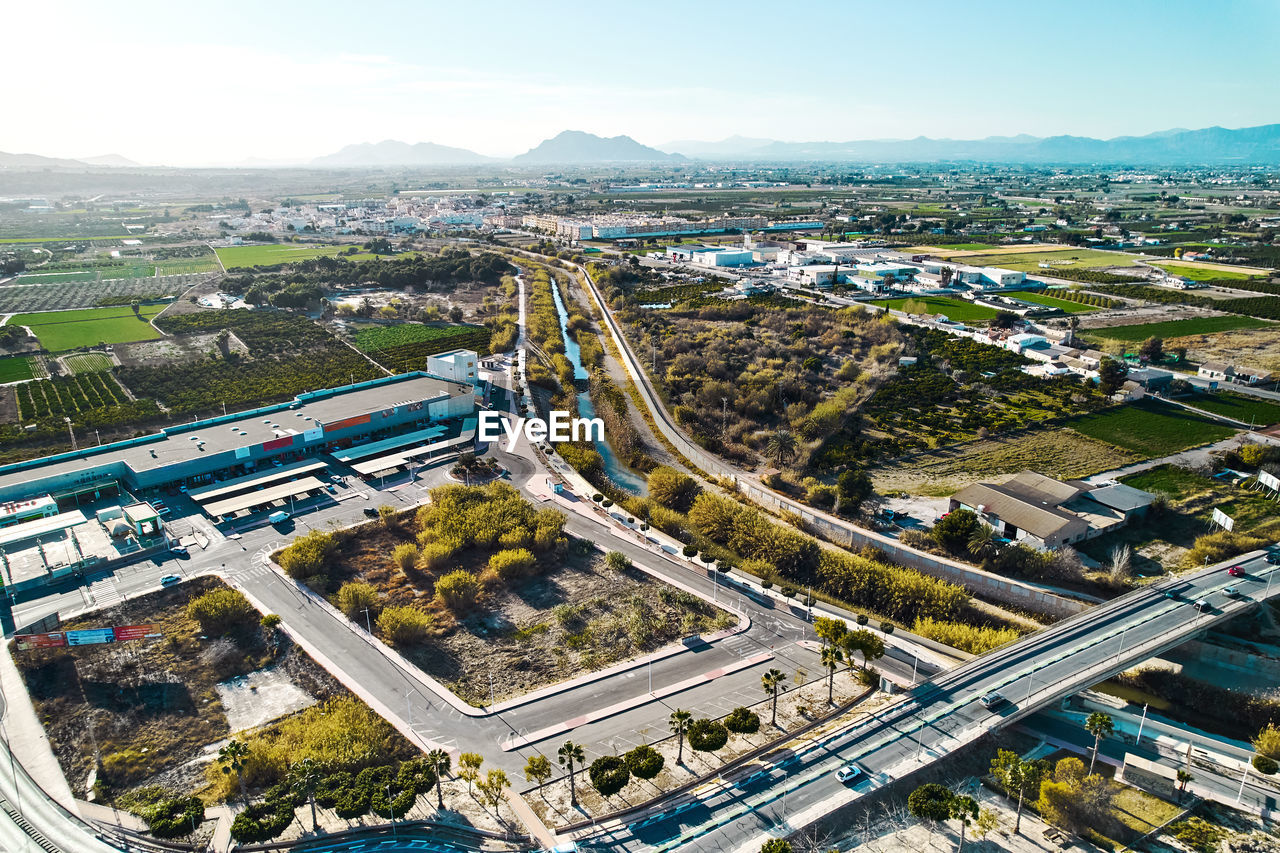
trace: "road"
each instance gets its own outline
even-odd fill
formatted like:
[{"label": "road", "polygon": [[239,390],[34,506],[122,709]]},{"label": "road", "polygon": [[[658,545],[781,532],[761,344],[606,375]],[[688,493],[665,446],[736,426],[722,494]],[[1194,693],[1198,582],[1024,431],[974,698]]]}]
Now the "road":
[{"label": "road", "polygon": [[[826,739],[794,753],[783,753],[778,761],[689,802],[670,802],[661,816],[629,826],[606,826],[596,833],[585,833],[581,841],[611,849],[711,851],[758,848],[761,834],[786,835],[866,793],[948,755],[995,728],[1009,725],[1046,705],[1185,641],[1189,637],[1280,592],[1280,567],[1269,565],[1260,552],[1234,562],[1244,566],[1248,576],[1234,579],[1224,572],[1228,562],[1190,576],[1137,590],[937,676],[870,719],[856,721]],[[864,772],[862,783],[847,787],[836,780],[832,771],[851,762]],[[1003,707],[989,711],[979,699],[997,690],[1007,700]],[[1239,590],[1240,598],[1229,598],[1222,590],[1231,585]],[[1206,600],[1208,607],[1197,608],[1196,600]],[[1172,599],[1162,593],[1179,589]]]}]

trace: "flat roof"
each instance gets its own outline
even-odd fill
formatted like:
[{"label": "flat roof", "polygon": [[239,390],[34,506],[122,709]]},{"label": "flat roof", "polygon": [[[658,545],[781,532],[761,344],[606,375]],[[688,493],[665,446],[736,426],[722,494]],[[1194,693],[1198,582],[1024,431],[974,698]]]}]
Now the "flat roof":
[{"label": "flat roof", "polygon": [[389,450],[393,450],[409,445],[436,438],[448,432],[448,427],[443,425],[434,425],[427,428],[377,441],[364,444],[336,452],[332,456],[343,463],[370,456]]},{"label": "flat roof", "polygon": [[390,454],[356,463],[351,466],[361,476],[375,476],[385,471],[391,471],[398,467],[409,463],[418,457],[447,449],[451,447],[471,442],[475,438],[474,419],[468,419],[463,432],[459,436]]},{"label": "flat roof", "polygon": [[326,468],[325,462],[305,460],[277,467],[273,467],[229,480],[223,481],[210,486],[190,490],[187,496],[198,503],[203,503],[226,497],[241,491],[291,476],[311,472]]},{"label": "flat roof", "polygon": [[324,483],[315,477],[307,477],[303,479],[286,483],[271,488],[240,495],[202,506],[204,510],[209,516],[218,517],[233,514],[239,511],[275,501],[293,497],[324,488]]},{"label": "flat roof", "polygon": [[416,373],[388,377],[346,389],[311,392],[289,402],[198,423],[174,426],[154,435],[96,447],[43,460],[34,460],[0,467],[0,489],[18,487],[45,476],[83,472],[114,463],[122,463],[137,473],[243,447],[249,447],[325,424],[411,402],[419,402],[444,396],[473,395],[472,386]]},{"label": "flat roof", "polygon": [[0,546],[6,546],[63,530],[84,523],[87,519],[81,510],[75,509],[67,512],[23,522],[0,530]]}]

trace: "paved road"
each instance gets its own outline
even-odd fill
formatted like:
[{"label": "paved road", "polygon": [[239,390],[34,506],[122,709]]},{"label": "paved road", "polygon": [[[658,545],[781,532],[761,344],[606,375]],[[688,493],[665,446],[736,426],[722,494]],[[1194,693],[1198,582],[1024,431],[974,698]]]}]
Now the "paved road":
[{"label": "paved road", "polygon": [[[683,806],[673,801],[660,818],[629,826],[606,826],[598,833],[584,835],[588,843],[605,843],[610,849],[723,850],[759,848],[761,833],[787,834],[869,791],[947,755],[995,728],[1010,724],[1061,698],[1184,641],[1187,637],[1247,609],[1263,598],[1280,594],[1280,567],[1270,566],[1259,552],[1237,561],[1247,569],[1248,577],[1229,578],[1225,563],[1199,573],[1128,594],[936,677],[899,702],[866,721],[857,721],[826,740],[780,760]],[[831,771],[849,762],[863,769],[865,781],[848,788],[837,781]],[[993,712],[984,707],[979,698],[996,691],[1007,697],[1007,704]],[[1222,590],[1231,585],[1242,595],[1231,599]],[[1165,590],[1178,590],[1173,599],[1164,597]],[[1195,606],[1197,599],[1208,602],[1203,609]]]}]

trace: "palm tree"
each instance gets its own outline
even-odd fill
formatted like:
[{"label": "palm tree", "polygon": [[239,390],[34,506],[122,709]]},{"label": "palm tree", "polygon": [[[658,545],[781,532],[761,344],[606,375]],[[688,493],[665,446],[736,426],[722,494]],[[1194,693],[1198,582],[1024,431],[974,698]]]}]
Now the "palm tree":
[{"label": "palm tree", "polygon": [[779,669],[772,668],[762,675],[761,680],[763,690],[772,696],[772,706],[771,725],[776,726],[776,715],[778,694],[784,689],[783,684],[786,675]]},{"label": "palm tree", "polygon": [[249,753],[248,746],[244,743],[233,739],[226,745],[218,750],[218,759],[222,772],[228,775],[235,771],[240,789],[242,799],[247,807],[249,803],[245,784],[242,772]]},{"label": "palm tree", "polygon": [[692,721],[693,717],[691,712],[681,709],[676,709],[670,714],[669,721],[670,730],[678,737],[678,746],[677,765],[682,764],[682,752],[685,735]]},{"label": "palm tree", "polygon": [[435,771],[435,785],[438,797],[438,810],[443,810],[443,799],[442,786],[444,774],[450,771],[451,757],[446,750],[436,748],[427,752],[426,758]]},{"label": "palm tree", "polygon": [[1185,769],[1179,769],[1176,776],[1178,784],[1178,800],[1181,801],[1184,795],[1187,784],[1194,779],[1193,775]]},{"label": "palm tree", "polygon": [[559,747],[557,754],[560,766],[568,768],[571,791],[571,805],[577,807],[575,779],[575,763],[580,764],[585,763],[585,754],[583,746],[567,741]]},{"label": "palm tree", "polygon": [[961,824],[961,830],[957,852],[959,853],[963,850],[965,838],[965,832],[970,821],[978,816],[979,808],[977,803],[972,797],[956,795],[952,798],[949,804],[950,818],[958,820]]},{"label": "palm tree", "polygon": [[315,789],[324,775],[319,765],[313,758],[307,757],[295,764],[289,771],[289,777],[292,788],[305,794],[310,804],[314,832],[318,832],[318,824],[315,797]]},{"label": "palm tree", "polygon": [[1102,738],[1110,735],[1114,730],[1114,722],[1110,715],[1103,712],[1093,712],[1088,717],[1084,725],[1087,732],[1094,735],[1095,739],[1089,771],[1089,775],[1093,774],[1094,768]]},{"label": "palm tree", "polygon": [[767,442],[766,449],[777,465],[781,466],[785,460],[792,458],[795,454],[797,449],[797,440],[791,432],[785,429],[780,429],[771,435]]},{"label": "palm tree", "polygon": [[824,645],[821,651],[821,664],[829,670],[828,687],[828,704],[833,704],[833,686],[834,674],[836,670],[844,661],[844,656],[841,649],[837,646],[833,645]]},{"label": "palm tree", "polygon": [[987,524],[982,524],[977,527],[970,536],[966,546],[973,557],[983,560],[993,557],[999,552],[997,535],[993,527]]}]

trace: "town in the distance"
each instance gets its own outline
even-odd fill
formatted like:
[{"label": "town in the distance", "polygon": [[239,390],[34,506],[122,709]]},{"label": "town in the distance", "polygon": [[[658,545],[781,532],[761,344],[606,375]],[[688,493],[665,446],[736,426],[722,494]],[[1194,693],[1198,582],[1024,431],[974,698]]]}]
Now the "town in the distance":
[{"label": "town in the distance", "polygon": [[[1026,99],[1055,97],[1011,67],[964,92],[941,66],[893,78],[831,76],[846,53],[802,58],[829,79],[821,118],[776,80],[716,76],[716,62],[750,62],[769,8],[709,3],[657,44],[638,9],[607,3],[592,28],[503,2],[487,37],[463,24],[489,13],[376,3],[359,12],[322,3],[288,35],[271,21],[185,19],[178,9],[22,10],[15,31],[62,47],[30,68],[0,143],[0,415],[0,852],[292,851],[882,853],[953,850],[1280,853],[1280,123],[1280,98],[1245,93],[1206,65],[1164,68],[1117,56],[1121,39],[1191,36],[1162,6],[1121,3],[1101,45],[1083,20],[1062,24],[1097,99],[1059,98],[1052,117]],[[1232,2],[1195,34],[1272,80],[1280,61],[1256,40],[1280,27],[1280,9]],[[89,38],[159,42],[156,101],[75,106],[135,77],[108,75]],[[930,4],[949,40],[1014,9],[994,0],[959,9]],[[828,23],[896,33],[906,11],[831,3]],[[1027,48],[1060,24],[1022,6],[998,34]],[[324,91],[360,120],[312,131],[297,116]],[[923,58],[867,44],[862,60],[887,71]],[[517,79],[490,64],[519,42],[533,71]],[[104,87],[70,96],[59,63]],[[1184,92],[1176,121],[1157,103],[1167,84]],[[629,51],[655,57],[647,71],[611,67]],[[696,58],[683,53],[696,33],[725,35]],[[249,120],[229,134],[232,93]],[[321,53],[343,74],[314,76]],[[263,118],[293,96],[300,112]]]}]

